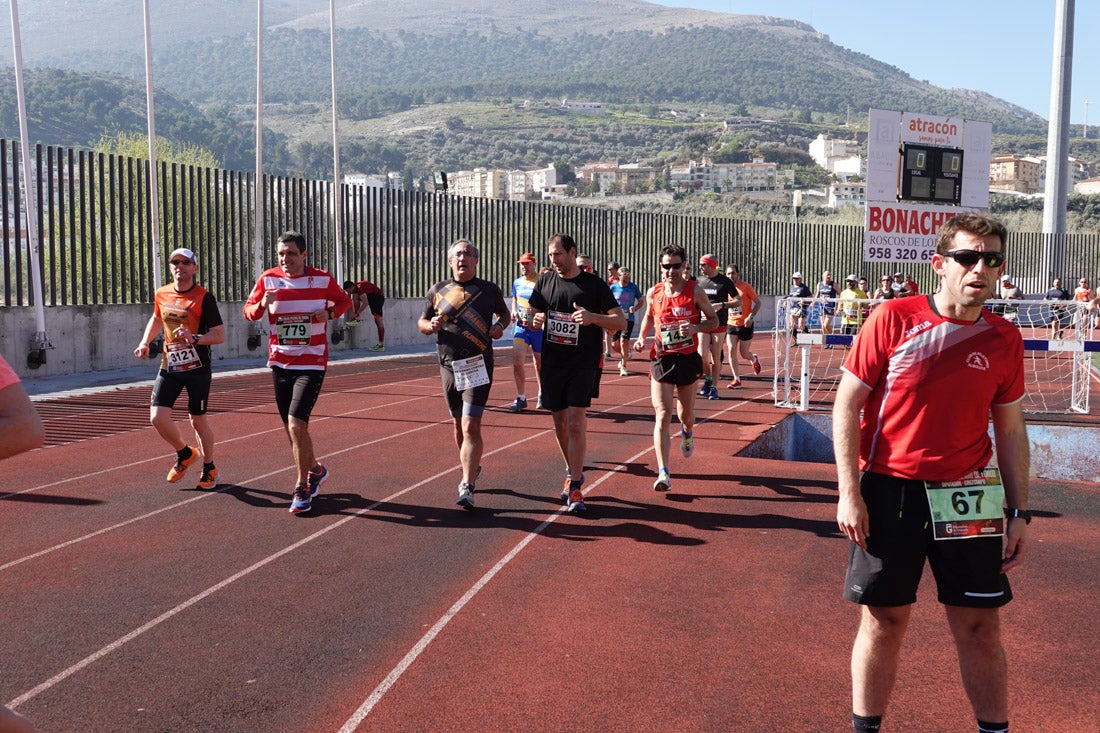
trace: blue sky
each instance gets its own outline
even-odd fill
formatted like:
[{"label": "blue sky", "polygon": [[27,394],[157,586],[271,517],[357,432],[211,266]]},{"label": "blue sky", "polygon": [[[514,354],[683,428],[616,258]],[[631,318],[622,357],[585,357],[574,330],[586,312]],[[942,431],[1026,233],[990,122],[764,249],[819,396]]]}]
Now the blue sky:
[{"label": "blue sky", "polygon": [[[689,7],[727,13],[768,15],[799,20],[828,35],[832,42],[898,67],[915,78],[941,87],[979,89],[1048,117],[1050,113],[1050,91],[1056,0],[962,0],[955,2],[902,2],[887,0],[649,0],[665,6]],[[1089,100],[1088,128],[1100,127],[1100,44],[1095,39],[1100,30],[1100,1],[1076,0],[1071,121],[1078,125],[1086,120],[1085,101]],[[918,39],[924,34],[936,40],[924,45]]]}]

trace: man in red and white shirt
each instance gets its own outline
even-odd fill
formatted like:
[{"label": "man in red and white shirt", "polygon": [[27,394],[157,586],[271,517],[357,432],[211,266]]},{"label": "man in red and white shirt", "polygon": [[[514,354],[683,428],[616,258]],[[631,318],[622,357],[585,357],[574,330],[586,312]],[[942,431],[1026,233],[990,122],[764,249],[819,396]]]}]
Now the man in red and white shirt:
[{"label": "man in red and white shirt", "polygon": [[[1005,226],[983,214],[965,213],[948,220],[941,229],[931,264],[941,283],[935,293],[885,301],[871,312],[846,359],[834,406],[833,426],[839,490],[838,525],[851,544],[844,596],[863,606],[852,658],[854,731],[878,730],[896,676],[903,639],[925,561],[931,566],[956,646],[965,687],[982,732],[1008,731],[1007,675],[997,610],[1013,598],[1005,572],[1020,565],[1027,551],[1029,444],[1021,404],[1024,395],[1023,343],[1017,327],[984,308],[1004,270]],[[991,415],[996,444],[987,435]]]},{"label": "man in red and white shirt", "polygon": [[243,307],[243,315],[250,320],[259,320],[266,314],[270,333],[268,366],[272,369],[276,402],[291,444],[297,470],[297,480],[290,509],[291,514],[308,512],[321,484],[328,476],[328,470],[317,461],[308,428],[309,418],[320,392],[328,362],[327,322],[344,314],[351,305],[350,300],[335,277],[326,271],[305,265],[308,251],[304,235],[289,230],[279,237],[277,248],[279,265],[262,273]]}]

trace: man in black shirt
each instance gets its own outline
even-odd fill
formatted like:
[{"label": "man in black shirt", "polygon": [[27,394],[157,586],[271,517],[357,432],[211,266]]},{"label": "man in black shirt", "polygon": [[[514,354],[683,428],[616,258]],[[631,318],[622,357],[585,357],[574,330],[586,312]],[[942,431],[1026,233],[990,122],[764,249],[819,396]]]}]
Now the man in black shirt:
[{"label": "man in black shirt", "polygon": [[534,317],[534,328],[544,328],[542,365],[540,370],[544,407],[552,413],[556,437],[566,465],[567,474],[561,497],[570,512],[584,511],[582,484],[584,460],[586,452],[586,410],[590,405],[602,355],[604,330],[619,331],[626,327],[627,319],[607,283],[600,277],[579,268],[576,242],[568,234],[555,234],[549,239],[547,247],[552,269],[539,277],[529,301]]},{"label": "man in black shirt", "polygon": [[471,509],[474,504],[473,496],[484,446],[481,431],[481,419],[491,388],[493,369],[493,340],[502,337],[511,319],[510,311],[498,286],[475,276],[480,253],[468,240],[458,240],[450,247],[448,260],[454,277],[434,285],[428,293],[424,310],[418,322],[418,329],[425,335],[435,334],[437,339],[441,379],[449,411],[454,421],[454,434],[462,465],[463,476],[458,488],[458,505]]}]

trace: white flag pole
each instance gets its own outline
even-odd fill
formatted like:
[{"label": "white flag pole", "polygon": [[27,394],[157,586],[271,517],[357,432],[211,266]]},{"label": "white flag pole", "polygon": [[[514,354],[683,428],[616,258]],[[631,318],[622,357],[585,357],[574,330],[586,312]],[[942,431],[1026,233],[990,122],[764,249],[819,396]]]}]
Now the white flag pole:
[{"label": "white flag pole", "polygon": [[162,271],[160,245],[161,240],[160,221],[160,203],[158,183],[158,171],[156,147],[155,117],[152,66],[151,29],[148,0],[143,0],[144,24],[144,47],[146,74],[147,130],[149,154],[149,210],[152,239],[150,243],[152,287],[154,292],[163,282],[164,276]]},{"label": "white flag pole", "polygon": [[332,128],[334,167],[333,208],[335,220],[335,275],[340,282],[344,281],[343,228],[341,205],[342,201],[341,190],[340,154],[338,127],[336,41],[335,0],[330,0],[330,47],[331,69],[332,105]]},{"label": "white flag pole", "polygon": [[253,263],[254,275],[257,279],[263,271],[264,233],[264,213],[263,200],[264,196],[263,173],[263,39],[264,32],[263,0],[257,0],[257,18],[256,35],[257,39],[256,72],[255,148],[254,197],[254,242]]},{"label": "white flag pole", "polygon": [[35,369],[45,363],[45,349],[50,347],[45,330],[45,317],[42,275],[39,259],[38,202],[35,196],[34,183],[36,179],[31,163],[30,149],[31,145],[28,130],[23,72],[21,40],[17,0],[9,0],[13,42],[17,101],[25,198],[24,212],[26,217],[28,244],[28,255],[30,263],[36,325],[36,333],[31,341],[27,359],[28,366]]}]

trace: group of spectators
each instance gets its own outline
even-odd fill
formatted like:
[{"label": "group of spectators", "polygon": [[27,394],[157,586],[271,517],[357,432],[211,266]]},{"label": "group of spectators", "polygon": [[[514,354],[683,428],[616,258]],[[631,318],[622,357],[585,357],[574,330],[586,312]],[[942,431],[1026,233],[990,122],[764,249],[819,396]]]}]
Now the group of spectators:
[{"label": "group of spectators", "polygon": [[[797,271],[791,274],[792,283],[786,296],[789,301],[789,330],[793,339],[799,332],[808,333],[811,320],[815,315],[819,316],[821,329],[824,334],[834,334],[834,321],[839,309],[842,334],[855,335],[875,304],[858,301],[883,301],[919,295],[920,287],[913,275],[896,272],[892,275],[884,274],[879,279],[878,287],[872,291],[868,279],[863,275],[849,274],[845,279],[842,288],[836,283],[830,270],[825,270],[821,276],[821,280],[813,291],[804,283],[802,273]],[[833,348],[829,343],[824,348]]]}]

